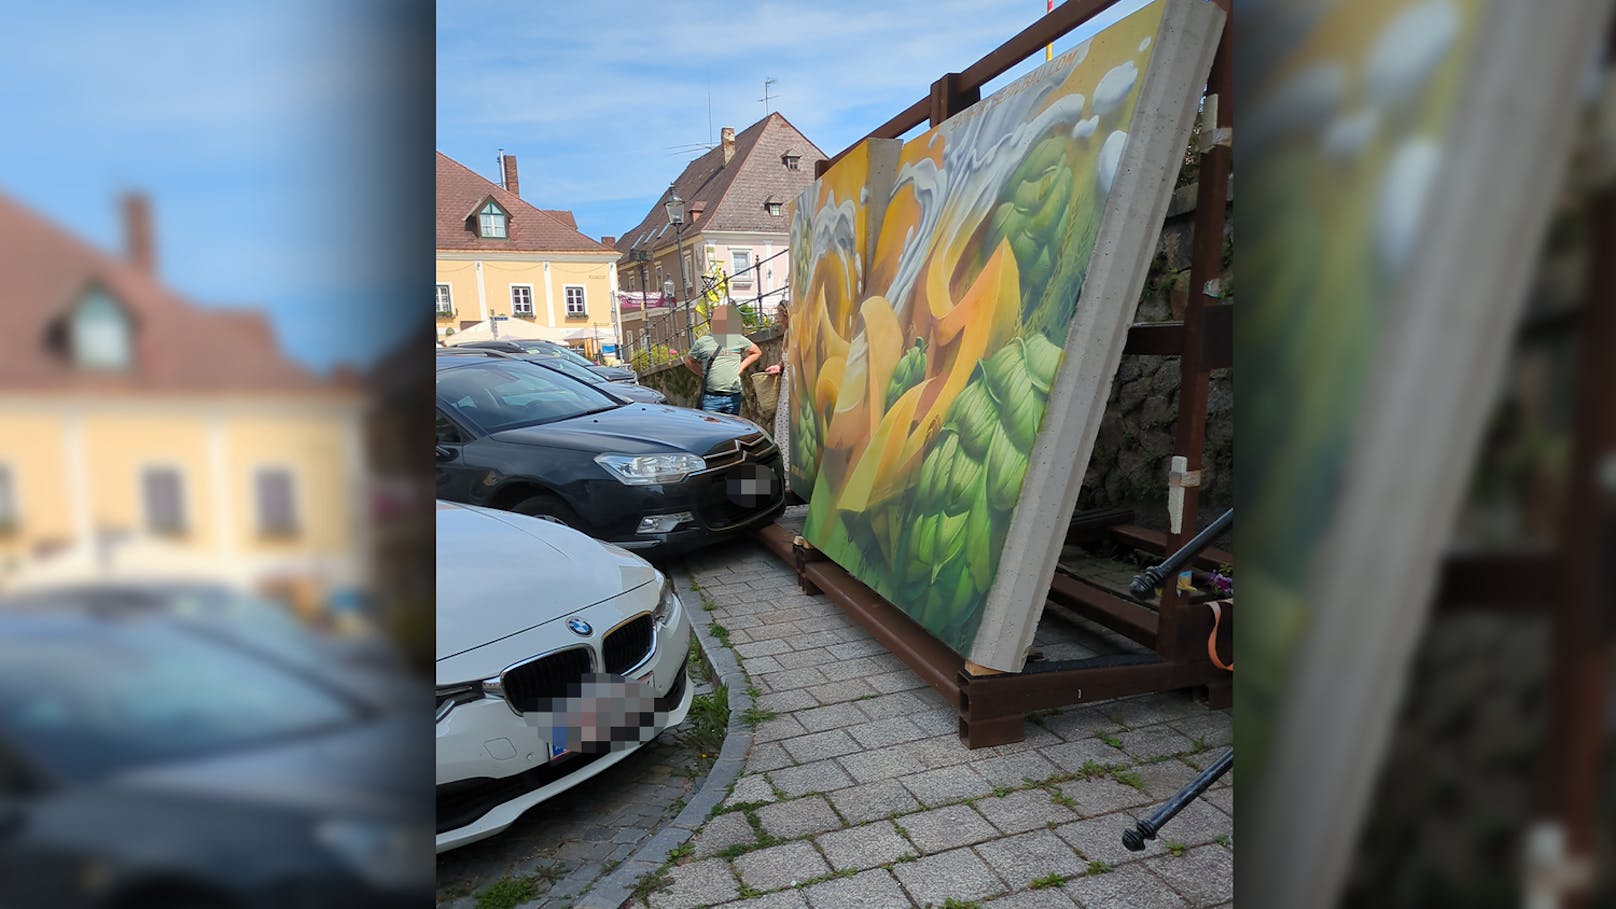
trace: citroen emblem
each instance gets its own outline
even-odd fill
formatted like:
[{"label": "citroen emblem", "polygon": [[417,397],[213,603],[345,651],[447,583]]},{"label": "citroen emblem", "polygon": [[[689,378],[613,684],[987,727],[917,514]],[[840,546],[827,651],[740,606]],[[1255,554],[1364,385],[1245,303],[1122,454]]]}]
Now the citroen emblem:
[{"label": "citroen emblem", "polygon": [[592,633],[592,626],[587,622],[578,618],[572,618],[567,621],[567,627],[576,634],[587,637]]}]

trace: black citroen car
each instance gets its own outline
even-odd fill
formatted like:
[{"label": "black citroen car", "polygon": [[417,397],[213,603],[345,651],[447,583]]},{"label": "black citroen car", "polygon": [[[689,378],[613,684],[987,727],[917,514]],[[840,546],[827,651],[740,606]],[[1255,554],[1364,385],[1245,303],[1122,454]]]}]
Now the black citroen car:
[{"label": "black citroen car", "polygon": [[442,355],[436,359],[436,469],[438,498],[504,509],[557,521],[619,546],[659,557],[684,551],[769,523],[785,508],[780,456],[774,441],[755,424],[741,418],[664,405],[631,404],[552,370],[518,360]]}]

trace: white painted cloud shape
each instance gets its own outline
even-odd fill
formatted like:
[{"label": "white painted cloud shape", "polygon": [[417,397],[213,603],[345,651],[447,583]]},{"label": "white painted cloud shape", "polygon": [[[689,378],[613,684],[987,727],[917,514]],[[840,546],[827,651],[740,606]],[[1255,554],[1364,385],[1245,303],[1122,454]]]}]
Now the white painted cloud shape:
[{"label": "white painted cloud shape", "polygon": [[1102,192],[1108,194],[1113,184],[1127,138],[1127,134],[1122,131],[1114,131],[1107,138],[1099,153],[1097,169],[1097,178]]},{"label": "white painted cloud shape", "polygon": [[1101,78],[1094,91],[1093,102],[1093,113],[1103,116],[1118,108],[1125,100],[1138,79],[1139,73],[1138,67],[1131,59],[1111,69]]},{"label": "white painted cloud shape", "polygon": [[1437,143],[1426,138],[1415,138],[1405,142],[1394,154],[1381,185],[1377,208],[1377,232],[1376,243],[1382,263],[1388,272],[1395,273],[1405,265],[1418,238],[1429,195],[1440,165],[1440,156]]},{"label": "white painted cloud shape", "polygon": [[1366,61],[1365,84],[1368,95],[1376,104],[1391,105],[1406,101],[1427,81],[1453,43],[1460,25],[1459,15],[1451,0],[1432,0],[1402,13],[1389,22],[1375,42]]}]

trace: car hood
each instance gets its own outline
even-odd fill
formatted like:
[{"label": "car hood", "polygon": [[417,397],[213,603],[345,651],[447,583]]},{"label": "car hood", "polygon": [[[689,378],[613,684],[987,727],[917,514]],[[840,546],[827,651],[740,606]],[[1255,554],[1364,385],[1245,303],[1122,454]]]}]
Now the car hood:
[{"label": "car hood", "polygon": [[658,572],[640,558],[561,525],[507,512],[439,501],[437,508],[436,657],[439,662],[547,623],[655,581]]},{"label": "car hood", "polygon": [[665,402],[666,398],[660,391],[649,387],[636,384],[608,383],[605,388],[613,394],[633,402],[659,404]]},{"label": "car hood", "polygon": [[642,454],[675,451],[704,455],[730,440],[759,431],[759,426],[737,417],[666,405],[638,404],[536,426],[507,430],[493,434],[489,438],[503,442],[569,447],[576,450]]},{"label": "car hood", "polygon": [[637,373],[628,368],[593,365],[588,368],[597,375],[614,382],[629,380],[637,380]]}]

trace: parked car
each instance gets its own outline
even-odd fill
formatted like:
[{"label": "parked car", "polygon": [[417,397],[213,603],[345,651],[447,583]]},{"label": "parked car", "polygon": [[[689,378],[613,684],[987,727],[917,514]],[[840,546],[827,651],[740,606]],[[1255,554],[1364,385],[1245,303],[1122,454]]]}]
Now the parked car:
[{"label": "parked car", "polygon": [[638,375],[631,369],[596,364],[567,346],[543,340],[522,339],[518,340],[492,340],[467,342],[460,347],[484,348],[532,356],[550,357],[562,359],[586,369],[608,381],[627,384],[638,384]]},{"label": "parked car", "polygon": [[436,714],[437,848],[440,852],[498,834],[532,807],[609,769],[663,730],[684,721],[694,694],[688,678],[690,619],[667,578],[639,557],[560,525],[507,512],[440,502],[437,514],[437,710]]},{"label": "parked car", "polygon": [[433,885],[425,776],[430,761],[424,718],[417,710],[379,712],[326,679],[252,645],[250,631],[235,633],[223,622],[184,620],[166,610],[93,602],[78,591],[0,604],[0,905],[71,907],[330,907],[402,905],[429,900]]},{"label": "parked car", "polygon": [[450,349],[453,353],[474,356],[479,355],[520,359],[552,370],[579,381],[595,386],[599,390],[623,399],[629,403],[661,404],[666,402],[666,396],[656,389],[634,383],[627,383],[610,381],[567,358],[527,353],[514,353],[502,350],[467,345],[460,348]]},{"label": "parked car", "polygon": [[743,418],[663,405],[625,404],[590,385],[520,360],[446,355],[437,357],[436,469],[439,498],[545,517],[622,547],[666,556],[756,528],[777,518],[785,505],[779,448],[761,428]]}]

